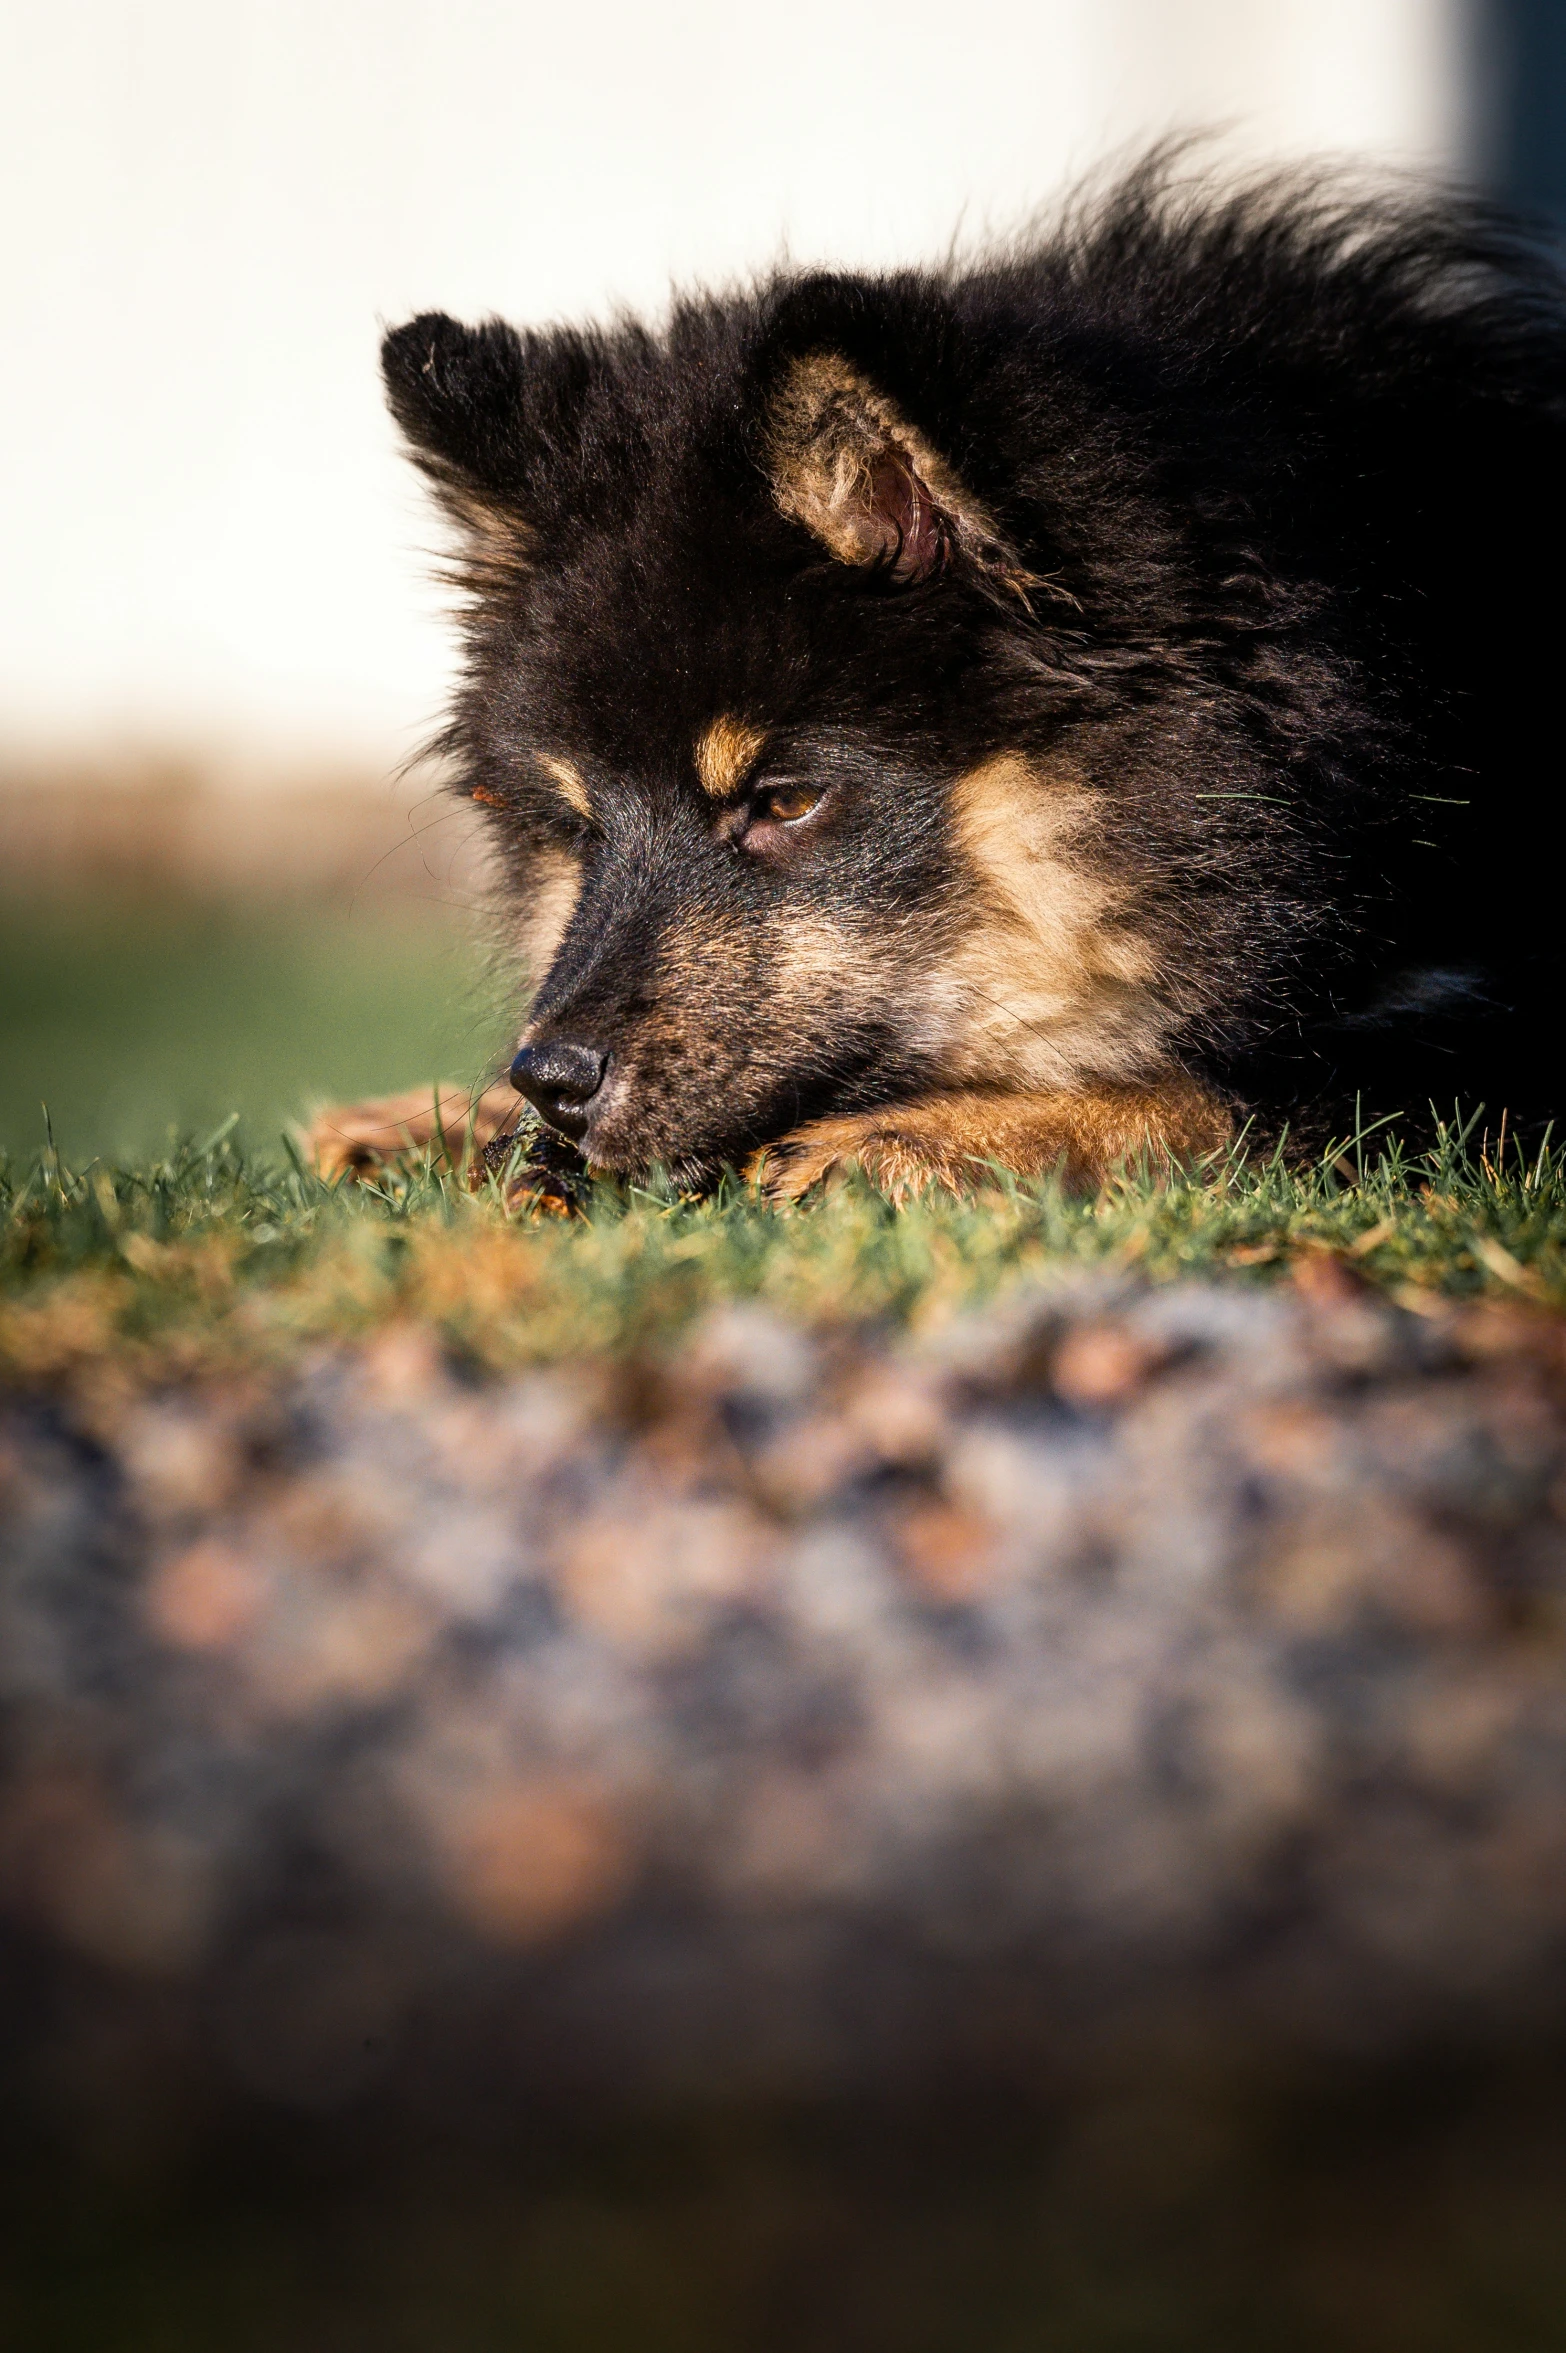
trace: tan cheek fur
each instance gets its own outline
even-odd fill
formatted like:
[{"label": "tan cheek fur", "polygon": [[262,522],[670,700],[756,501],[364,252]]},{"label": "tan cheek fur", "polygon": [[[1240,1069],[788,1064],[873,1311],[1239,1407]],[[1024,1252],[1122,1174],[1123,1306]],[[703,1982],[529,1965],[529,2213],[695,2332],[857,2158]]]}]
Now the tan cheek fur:
[{"label": "tan cheek fur", "polygon": [[829,918],[800,911],[769,927],[767,946],[769,975],[773,995],[786,1001],[808,1003],[824,995],[837,998],[845,984],[866,971],[865,947]]},{"label": "tan cheek fur", "polygon": [[542,981],[565,935],[580,893],[581,873],[579,862],[563,850],[551,850],[538,853],[523,904],[517,943],[535,986]]},{"label": "tan cheek fur", "polygon": [[[623,1071],[655,1066],[674,1044],[693,1048],[701,1058],[716,1047],[720,1057],[737,1046],[742,1067],[759,1051],[763,1059],[794,1043],[808,1053],[812,1043],[842,1019],[879,1010],[901,976],[880,966],[864,940],[827,919],[791,911],[786,918],[762,925],[750,920],[726,922],[709,915],[665,933],[660,954],[660,979],[656,1002],[639,1014],[634,1036],[625,1037],[617,1057]],[[765,1021],[759,1037],[751,1038],[752,998],[759,986],[764,991]]]},{"label": "tan cheek fur", "polygon": [[708,916],[664,935],[657,1027],[662,1035],[686,1030],[701,1036],[716,1018],[744,1020],[743,1013],[714,1015],[714,1004],[730,1004],[734,988],[750,989],[758,973],[765,975],[766,1000],[773,1021],[808,1035],[820,1026],[824,1015],[852,1000],[857,983],[861,994],[874,994],[862,946],[828,920],[791,914],[787,920],[759,927],[754,921],[726,922]]},{"label": "tan cheek fur", "polygon": [[898,1016],[914,983],[901,937],[891,928],[877,936],[861,926],[851,927],[801,910],[768,927],[757,945],[773,1017],[790,1020],[807,1050],[816,1041],[833,1036],[838,1024]]},{"label": "tan cheek fur", "polygon": [[1072,1087],[1088,1075],[1123,1082],[1155,1068],[1176,1017],[1156,989],[1157,963],[1151,941],[1130,922],[1123,889],[1097,868],[1091,850],[1096,811],[1092,796],[1069,766],[1051,770],[1006,753],[970,772],[953,788],[957,839],[973,879],[973,915],[955,951],[944,960],[934,991],[935,1058],[943,1080],[1033,1089]]}]

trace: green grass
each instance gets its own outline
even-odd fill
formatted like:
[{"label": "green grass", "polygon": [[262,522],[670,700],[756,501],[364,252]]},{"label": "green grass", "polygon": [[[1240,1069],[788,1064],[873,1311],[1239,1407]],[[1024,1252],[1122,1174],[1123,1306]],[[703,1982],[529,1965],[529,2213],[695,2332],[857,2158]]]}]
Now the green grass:
[{"label": "green grass", "polygon": [[311,1098],[343,1100],[437,1078],[472,1079],[504,1036],[470,932],[456,910],[367,905],[216,903],[173,896],[116,902],[97,897],[0,903],[0,1149],[25,1158],[44,1146],[44,1104],[61,1150],[78,1162],[99,1155],[144,1159],[167,1147],[171,1131],[206,1132],[237,1110],[242,1144],[268,1150]]},{"label": "green grass", "polygon": [[331,1188],[287,1157],[246,1158],[231,1131],[149,1163],[72,1165],[58,1155],[0,1169],[0,1377],[28,1384],[189,1376],[237,1362],[283,1362],[324,1341],[414,1319],[479,1368],[663,1346],[700,1312],[728,1301],[760,1301],[811,1323],[918,1324],[993,1295],[1016,1279],[1066,1265],[1132,1268],[1156,1282],[1191,1273],[1266,1284],[1327,1253],[1410,1307],[1488,1295],[1566,1305],[1566,1154],[1495,1157],[1454,1127],[1432,1153],[1410,1164],[1397,1148],[1336,1152],[1304,1172],[1235,1154],[1202,1172],[1134,1175],[1082,1200],[1049,1183],[1003,1184],[975,1201],[927,1196],[898,1212],[857,1181],[801,1210],[776,1212],[736,1181],[702,1203],[679,1199],[665,1186],[599,1186],[580,1220],[512,1218],[492,1182],[474,1193],[447,1164],[430,1160],[359,1187]]}]

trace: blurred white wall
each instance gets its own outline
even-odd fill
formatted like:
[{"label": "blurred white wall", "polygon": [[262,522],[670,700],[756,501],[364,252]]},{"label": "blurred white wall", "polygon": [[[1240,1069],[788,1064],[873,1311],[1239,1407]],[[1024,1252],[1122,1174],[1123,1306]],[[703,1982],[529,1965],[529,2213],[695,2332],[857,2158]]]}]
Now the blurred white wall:
[{"label": "blurred white wall", "polygon": [[320,757],[387,764],[409,750],[439,704],[447,653],[421,551],[431,536],[379,406],[376,326],[426,306],[529,320],[664,303],[671,278],[724,277],[778,256],[879,263],[942,249],[956,228],[1006,227],[1106,151],[1177,127],[1228,123],[1231,153],[1350,152],[1439,167],[1462,164],[1466,126],[1463,0],[598,0],[594,6],[472,0],[54,0],[10,13],[0,111],[0,253],[7,345],[0,439],[0,750],[59,756],[183,748],[268,774]]}]

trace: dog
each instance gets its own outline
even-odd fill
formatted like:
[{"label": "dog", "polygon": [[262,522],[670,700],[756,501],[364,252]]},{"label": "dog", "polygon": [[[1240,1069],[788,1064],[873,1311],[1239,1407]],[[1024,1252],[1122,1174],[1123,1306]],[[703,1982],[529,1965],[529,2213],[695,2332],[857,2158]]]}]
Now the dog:
[{"label": "dog", "polygon": [[389,405],[454,530],[467,659],[442,749],[492,830],[519,953],[536,980],[508,1080],[437,1113],[427,1093],[327,1116],[315,1144],[329,1171],[450,1131],[504,1147],[524,1100],[588,1168],[633,1176],[659,1164],[692,1189],[740,1166],[785,1201],[854,1166],[895,1197],[1003,1169],[1092,1187],[1132,1159],[1201,1163],[1242,1134],[1303,1150],[1395,1117],[1419,1136],[1458,1102],[1534,1133],[1557,1106],[1561,954],[1553,825],[1566,303],[1554,261],[1525,225],[1479,200],[1298,176],[1214,191],[1163,154],[1040,234],[971,265],[873,275],[787,270],[746,291],[678,300],[665,326],[529,330],[425,314],[385,337]]}]

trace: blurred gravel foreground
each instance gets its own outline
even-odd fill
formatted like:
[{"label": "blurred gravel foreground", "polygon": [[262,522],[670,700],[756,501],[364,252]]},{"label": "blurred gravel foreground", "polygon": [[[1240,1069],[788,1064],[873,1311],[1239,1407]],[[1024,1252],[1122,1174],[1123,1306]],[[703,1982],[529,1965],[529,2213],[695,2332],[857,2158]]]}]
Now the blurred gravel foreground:
[{"label": "blurred gravel foreground", "polygon": [[1275,1292],[1079,1281],[1021,1294],[920,1344],[812,1338],[750,1308],[710,1319],[672,1361],[594,1364],[475,1384],[412,1327],[320,1355],[306,1373],[65,1410],[9,1403],[0,1419],[5,1746],[0,1886],[37,2006],[8,2007],[29,2082],[93,2094],[86,2047],[114,2019],[111,2096],[333,2110],[360,2100],[491,2101],[562,2089],[604,2101],[835,2093],[1083,2070],[1137,2049],[1388,2056],[1424,2039],[1566,2023],[1566,1333],[1525,1307],[1410,1313],[1363,1294],[1326,1258],[1317,1282]]},{"label": "blurred gravel foreground", "polygon": [[62,2353],[222,2347],[834,2348],[900,2353],[1199,2346],[1545,2347],[1566,2310],[1566,2033],[1566,1326],[1524,1303],[1404,1310],[1324,1254],[1274,1291],[1067,1275],[915,1341],[807,1334],[756,1308],[723,1310],[670,1355],[490,1378],[451,1365],[419,1327],[194,1388],[0,1405],[3,1955],[0,2336]]}]

